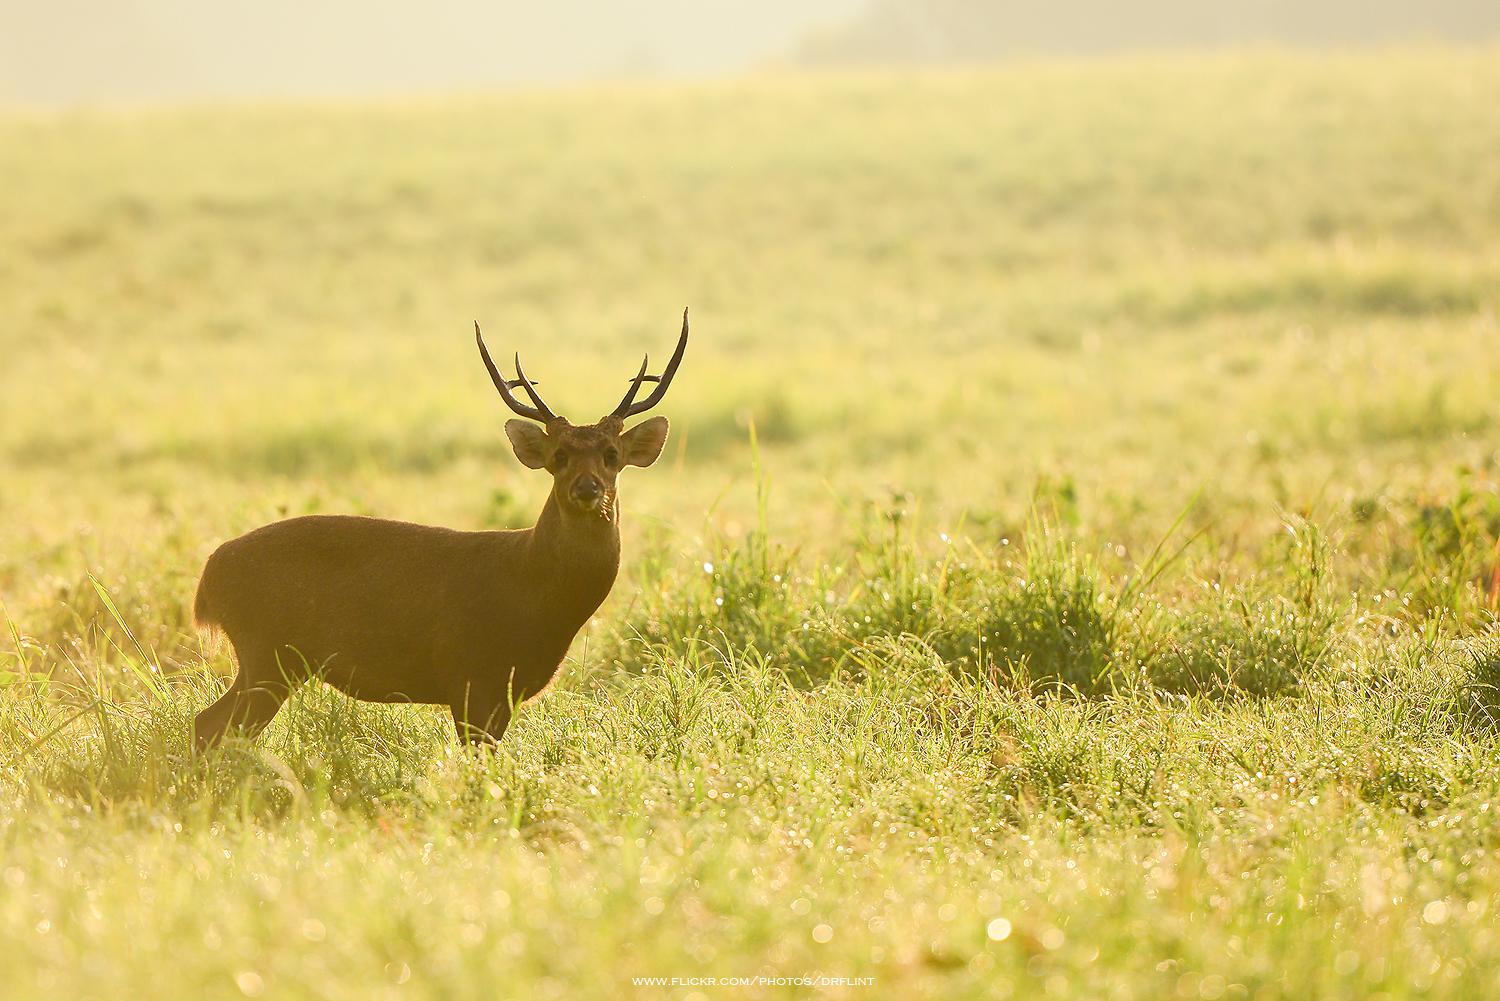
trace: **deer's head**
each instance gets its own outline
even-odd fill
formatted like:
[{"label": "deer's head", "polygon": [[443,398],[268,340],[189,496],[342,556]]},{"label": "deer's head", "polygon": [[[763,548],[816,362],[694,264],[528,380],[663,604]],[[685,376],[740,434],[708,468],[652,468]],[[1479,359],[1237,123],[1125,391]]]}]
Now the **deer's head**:
[{"label": "deer's head", "polygon": [[[517,458],[529,468],[547,470],[554,477],[554,493],[559,502],[580,513],[591,513],[613,521],[615,512],[616,483],[619,472],[627,466],[651,466],[661,454],[668,433],[668,420],[658,415],[626,429],[625,421],[649,410],[662,400],[682,359],[688,339],[688,316],[685,308],[681,334],[673,356],[659,376],[647,375],[647,358],[618,407],[592,425],[576,425],[552,412],[522,369],[518,353],[515,358],[516,380],[506,380],[488,354],[476,320],[476,343],[495,386],[511,410],[527,420],[511,419],[504,426]],[[635,400],[645,382],[656,382],[655,389],[642,401]],[[532,403],[522,403],[511,391],[520,387]]]}]

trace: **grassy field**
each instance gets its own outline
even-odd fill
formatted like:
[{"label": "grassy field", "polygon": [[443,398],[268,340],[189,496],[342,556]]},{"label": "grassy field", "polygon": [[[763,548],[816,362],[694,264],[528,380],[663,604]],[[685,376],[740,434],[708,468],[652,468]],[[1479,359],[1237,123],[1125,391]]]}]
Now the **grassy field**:
[{"label": "grassy field", "polygon": [[[539,94],[432,102],[0,115],[0,790],[0,995],[22,998],[499,998],[660,997],[1493,998],[1500,990],[1500,629],[1495,626],[1500,457],[1500,52],[1433,49],[1338,57],[1262,54]],[[512,459],[469,330],[477,317],[498,357],[519,348],[553,404],[581,421],[612,407],[645,350],[664,358],[688,303],[696,336],[664,410],[674,422],[664,461],[624,483],[626,570],[553,689],[523,710],[495,754],[460,749],[445,710],[356,704],[321,687],[301,691],[265,736],[196,760],[186,753],[190,720],[232,673],[228,645],[193,631],[187,610],[201,561],[220,540],[289,513],[358,512],[470,528],[529,524],[549,483]],[[640,978],[768,978],[752,985],[635,985]]]}]

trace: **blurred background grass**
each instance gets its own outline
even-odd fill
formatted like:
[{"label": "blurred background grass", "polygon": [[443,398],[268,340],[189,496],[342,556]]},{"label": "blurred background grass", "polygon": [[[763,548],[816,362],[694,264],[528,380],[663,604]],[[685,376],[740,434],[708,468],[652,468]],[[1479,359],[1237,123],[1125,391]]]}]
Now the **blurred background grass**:
[{"label": "blurred background grass", "polygon": [[795,536],[824,537],[846,508],[894,489],[915,495],[935,520],[1021,517],[1039,483],[1068,483],[1081,518],[1135,543],[1158,532],[1194,491],[1248,519],[1282,507],[1368,510],[1451,494],[1459,467],[1489,476],[1497,395],[1491,355],[1500,264],[1492,221],[1500,210],[1494,52],[1438,50],[1331,59],[1282,55],[1051,64],[910,78],[881,74],[387,105],[88,112],[3,119],[1,172],[5,381],[0,413],[5,588],[13,601],[42,570],[79,569],[79,546],[136,549],[169,528],[197,537],[196,552],[276,511],[345,508],[469,526],[530,517],[546,485],[514,464],[467,331],[477,317],[501,350],[521,349],[559,408],[587,420],[611,406],[641,350],[668,351],[678,308],[692,304],[697,335],[668,409],[675,424],[668,469],[630,478],[626,512],[695,533],[708,515],[743,526],[751,499],[744,430],[753,418],[766,448],[775,521]]}]

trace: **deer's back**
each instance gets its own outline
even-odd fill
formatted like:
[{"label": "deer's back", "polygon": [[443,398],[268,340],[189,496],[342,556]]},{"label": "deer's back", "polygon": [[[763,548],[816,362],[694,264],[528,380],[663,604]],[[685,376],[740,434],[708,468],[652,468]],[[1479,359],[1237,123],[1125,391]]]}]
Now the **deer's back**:
[{"label": "deer's back", "polygon": [[209,557],[200,582],[194,610],[198,622],[222,627],[245,658],[244,646],[294,649],[308,664],[326,671],[330,679],[367,698],[398,696],[420,700],[443,693],[423,690],[421,678],[440,664],[493,657],[510,633],[525,595],[512,565],[524,544],[523,533],[469,532],[356,516],[306,516],[267,525],[223,544]]}]

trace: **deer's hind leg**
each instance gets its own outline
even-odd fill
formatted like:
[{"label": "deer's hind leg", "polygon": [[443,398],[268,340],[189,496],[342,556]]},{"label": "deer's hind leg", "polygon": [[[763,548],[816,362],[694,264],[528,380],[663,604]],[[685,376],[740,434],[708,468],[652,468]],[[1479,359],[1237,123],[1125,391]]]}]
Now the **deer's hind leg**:
[{"label": "deer's hind leg", "polygon": [[252,653],[237,646],[238,672],[234,681],[219,699],[197,715],[194,725],[194,746],[196,751],[201,752],[219,743],[230,730],[237,730],[250,737],[257,735],[266,727],[290,695],[293,683],[283,673],[274,652],[269,649]]}]

